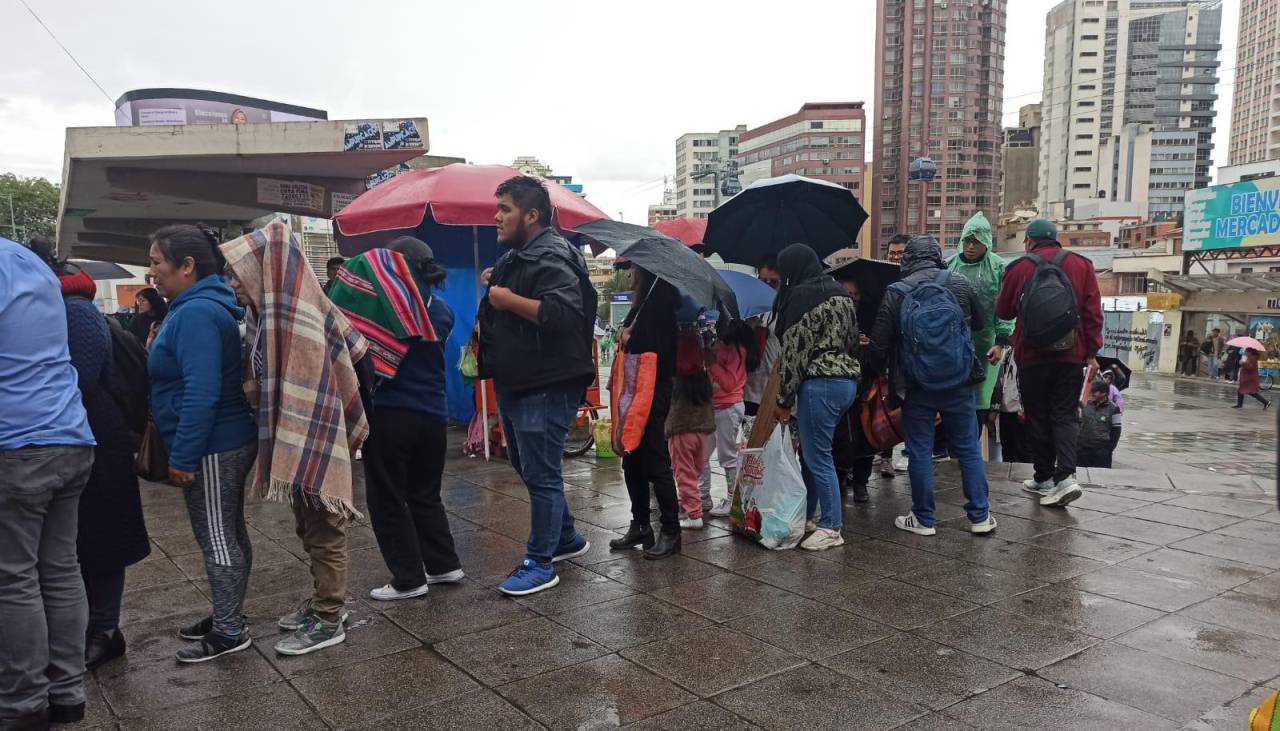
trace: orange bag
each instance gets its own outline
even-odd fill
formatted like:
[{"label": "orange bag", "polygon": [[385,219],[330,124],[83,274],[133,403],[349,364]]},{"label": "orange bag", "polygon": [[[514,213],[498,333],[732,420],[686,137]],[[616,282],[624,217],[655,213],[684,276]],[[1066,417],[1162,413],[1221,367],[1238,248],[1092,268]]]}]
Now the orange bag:
[{"label": "orange bag", "polygon": [[889,401],[891,387],[886,376],[881,376],[874,381],[863,397],[861,416],[861,425],[868,443],[877,451],[888,450],[905,440],[902,424],[901,408],[891,408]]},{"label": "orange bag", "polygon": [[616,356],[612,367],[610,383],[611,406],[613,421],[612,444],[615,454],[622,455],[634,451],[640,444],[651,412],[657,376],[657,365],[658,357],[656,353],[640,353],[636,354],[620,354]]}]

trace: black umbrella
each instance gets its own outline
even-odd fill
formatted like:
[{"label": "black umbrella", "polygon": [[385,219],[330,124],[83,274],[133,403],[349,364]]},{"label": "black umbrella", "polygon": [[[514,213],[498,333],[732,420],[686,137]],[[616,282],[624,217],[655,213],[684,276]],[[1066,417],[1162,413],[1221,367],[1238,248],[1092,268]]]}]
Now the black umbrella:
[{"label": "black umbrella", "polygon": [[1114,357],[1098,356],[1096,358],[1099,368],[1099,378],[1101,373],[1111,369],[1116,374],[1112,384],[1119,390],[1124,390],[1128,387],[1131,376],[1131,368],[1120,360]]},{"label": "black umbrella", "polygon": [[711,212],[704,241],[707,253],[718,253],[726,262],[757,266],[767,257],[794,243],[806,243],[824,259],[839,250],[853,246],[867,215],[857,200],[849,190],[830,182],[790,174],[756,181]]},{"label": "black umbrella", "polygon": [[702,306],[717,310],[734,318],[738,318],[738,308],[734,293],[709,263],[683,243],[647,227],[610,220],[601,220],[586,223],[571,231],[571,237],[581,245],[588,245],[598,251],[610,247],[620,256],[667,282]]},{"label": "black umbrella", "polygon": [[900,264],[872,259],[857,258],[838,267],[833,268],[828,272],[838,281],[852,281],[857,284],[859,292],[857,315],[860,330],[865,333],[869,333],[884,294],[888,287],[900,278]]},{"label": "black umbrella", "polygon": [[111,262],[76,259],[69,261],[84,271],[94,280],[126,279],[135,278],[133,274],[119,265]]}]

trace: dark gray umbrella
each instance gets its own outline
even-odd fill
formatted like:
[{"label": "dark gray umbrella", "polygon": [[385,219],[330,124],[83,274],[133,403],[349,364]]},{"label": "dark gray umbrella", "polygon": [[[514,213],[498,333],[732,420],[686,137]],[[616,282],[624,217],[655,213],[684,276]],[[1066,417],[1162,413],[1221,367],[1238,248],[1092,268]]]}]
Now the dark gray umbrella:
[{"label": "dark gray umbrella", "polygon": [[117,264],[110,262],[91,260],[74,259],[69,261],[84,271],[94,280],[127,279],[133,278],[136,276]]},{"label": "dark gray umbrella", "polygon": [[831,182],[790,174],[756,181],[711,212],[704,241],[706,252],[719,254],[726,262],[757,266],[767,257],[794,243],[803,243],[815,250],[822,260],[841,249],[853,246],[867,215],[851,191]]},{"label": "dark gray umbrella", "polygon": [[643,226],[610,220],[601,220],[583,224],[568,233],[580,245],[590,245],[596,252],[610,247],[620,256],[667,282],[699,304],[737,319],[738,309],[734,293],[711,265],[680,241]]}]

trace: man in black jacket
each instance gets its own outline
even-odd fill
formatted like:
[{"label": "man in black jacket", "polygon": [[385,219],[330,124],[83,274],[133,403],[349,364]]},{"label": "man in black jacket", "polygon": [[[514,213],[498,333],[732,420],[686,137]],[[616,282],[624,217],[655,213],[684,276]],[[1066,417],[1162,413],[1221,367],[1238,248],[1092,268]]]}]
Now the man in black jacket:
[{"label": "man in black jacket", "polygon": [[597,302],[583,256],[551,228],[552,212],[548,192],[540,179],[518,175],[497,188],[497,242],[509,249],[485,275],[488,290],[479,308],[480,346],[479,358],[480,376],[493,379],[511,462],[527,486],[531,504],[531,532],[523,562],[499,588],[508,595],[521,596],[551,588],[558,583],[552,563],[584,554],[591,546],[577,530],[565,500],[561,467],[567,431],[595,374],[592,343]]},{"label": "man in black jacket", "polygon": [[[959,460],[970,531],[976,534],[989,533],[996,527],[996,521],[988,512],[988,485],[979,447],[973,384],[982,380],[986,370],[975,353],[972,382],[946,391],[925,390],[924,385],[910,382],[901,363],[902,354],[901,310],[907,295],[897,284],[885,292],[872,330],[865,360],[867,367],[879,373],[888,365],[892,387],[903,401],[902,418],[905,435],[913,503],[911,513],[896,518],[895,525],[900,529],[921,535],[936,534],[933,493],[934,483],[932,455],[935,415],[941,414],[949,443]],[[901,282],[908,291],[932,280],[945,269],[939,245],[932,236],[917,236],[908,241],[901,263]],[[966,317],[969,331],[985,328],[987,314],[971,283],[963,276],[951,275],[945,285]]]}]

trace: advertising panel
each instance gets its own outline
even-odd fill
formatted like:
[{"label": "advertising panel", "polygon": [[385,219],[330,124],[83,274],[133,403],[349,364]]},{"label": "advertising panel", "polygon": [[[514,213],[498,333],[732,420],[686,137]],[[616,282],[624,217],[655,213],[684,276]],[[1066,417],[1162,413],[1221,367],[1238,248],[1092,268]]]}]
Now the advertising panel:
[{"label": "advertising panel", "polygon": [[1280,244],[1280,177],[1252,180],[1187,191],[1185,199],[1184,234],[1183,251],[1239,248]]},{"label": "advertising panel", "polygon": [[322,121],[329,117],[325,111],[226,93],[194,89],[144,89],[127,92],[117,100],[115,114],[116,126],[141,126],[207,124],[233,124]]}]

